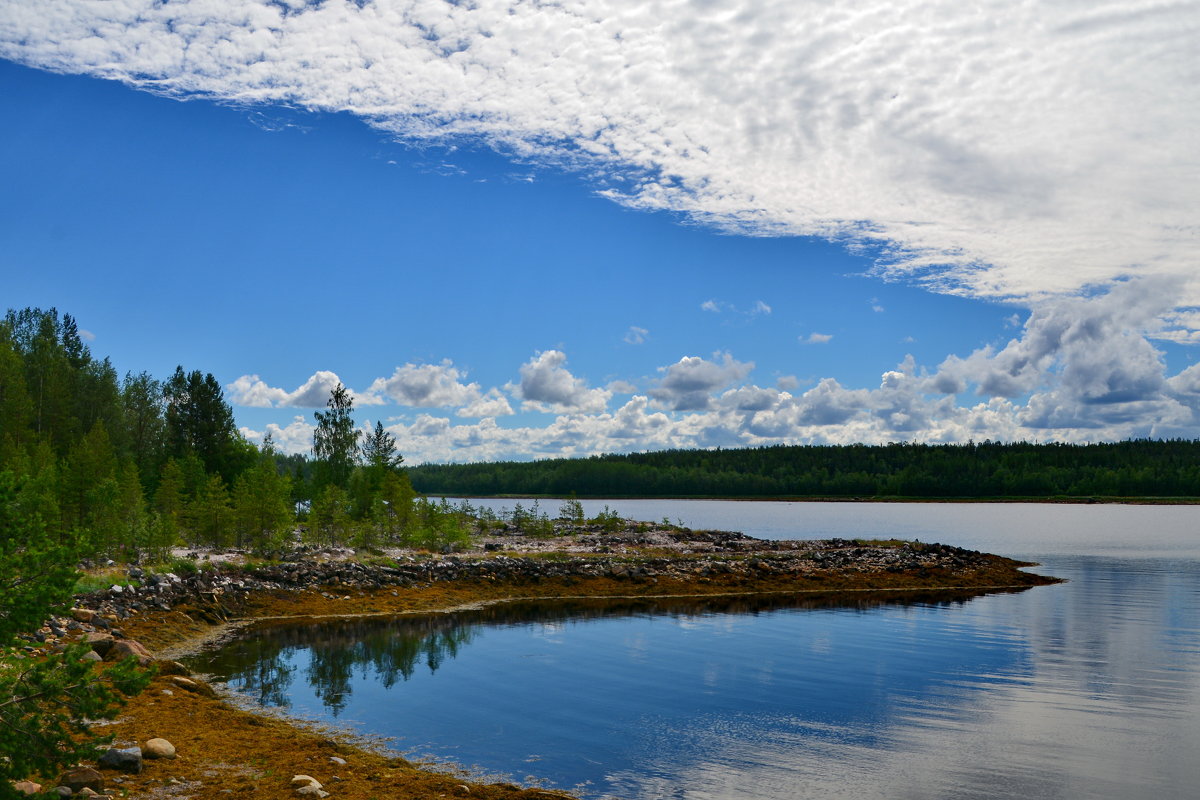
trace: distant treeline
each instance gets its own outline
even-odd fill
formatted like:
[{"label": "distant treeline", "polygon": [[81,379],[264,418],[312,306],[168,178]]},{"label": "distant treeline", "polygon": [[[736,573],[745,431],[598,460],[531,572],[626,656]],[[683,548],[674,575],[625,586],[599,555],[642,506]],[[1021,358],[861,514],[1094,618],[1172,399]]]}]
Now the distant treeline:
[{"label": "distant treeline", "polygon": [[601,497],[898,498],[903,499],[978,498],[1192,498],[1200,496],[1200,440],[1135,440],[1087,445],[1018,443],[912,444],[825,446],[773,446],[747,449],[677,450],[576,459],[421,466],[408,470],[414,487],[419,492],[457,496],[523,495]]}]

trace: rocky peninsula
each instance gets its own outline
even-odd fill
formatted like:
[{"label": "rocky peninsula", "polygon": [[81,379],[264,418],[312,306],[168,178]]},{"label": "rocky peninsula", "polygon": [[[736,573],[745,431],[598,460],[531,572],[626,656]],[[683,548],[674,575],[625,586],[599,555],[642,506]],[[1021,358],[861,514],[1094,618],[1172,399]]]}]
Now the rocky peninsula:
[{"label": "rocky peninsula", "polygon": [[826,601],[865,604],[912,597],[966,597],[993,591],[1018,591],[1057,580],[1022,570],[1031,564],[944,545],[915,542],[847,540],[765,541],[741,534],[626,521],[616,530],[590,526],[560,527],[553,536],[535,537],[506,532],[476,538],[462,552],[436,553],[390,550],[368,555],[306,545],[259,561],[242,552],[183,552],[165,568],[111,565],[97,574],[113,579],[106,589],[77,597],[71,613],[51,618],[27,640],[30,656],[76,641],[89,643],[93,659],[110,661],[131,655],[159,670],[153,683],[106,730],[115,742],[95,768],[84,766],[74,775],[47,777],[42,791],[53,789],[61,796],[116,796],[132,798],[332,797],[338,800],[447,797],[514,798],[564,798],[560,791],[484,782],[421,767],[380,747],[356,743],[346,734],[247,709],[173,660],[251,621],[441,613],[516,600],[798,595]]}]

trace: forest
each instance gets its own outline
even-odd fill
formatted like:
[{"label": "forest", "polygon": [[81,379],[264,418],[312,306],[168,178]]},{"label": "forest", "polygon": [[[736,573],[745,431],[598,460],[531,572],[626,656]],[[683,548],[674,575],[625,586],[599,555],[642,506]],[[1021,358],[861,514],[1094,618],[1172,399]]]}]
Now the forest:
[{"label": "forest", "polygon": [[143,371],[118,377],[109,359],[94,357],[69,313],[29,308],[8,312],[0,323],[0,504],[29,524],[36,525],[48,543],[70,550],[72,566],[77,560],[132,562],[165,559],[173,547],[234,547],[265,555],[291,545],[297,529],[308,544],[370,548],[391,544],[439,547],[468,535],[467,520],[455,509],[416,496],[392,436],[379,425],[369,433],[356,428],[350,394],[340,385],[331,394],[326,409],[317,412],[312,457],[278,454],[269,439],[257,447],[240,435],[219,381],[211,374],[180,366],[163,381]]},{"label": "forest", "polygon": [[677,450],[526,462],[421,465],[408,472],[417,491],[455,496],[564,496],[572,492],[581,497],[649,497],[937,499],[1142,499],[1187,500],[1200,496],[1200,442],[1189,440],[1138,440],[1091,444],[970,442],[965,444],[892,443],[885,445],[780,445],[749,449]]}]

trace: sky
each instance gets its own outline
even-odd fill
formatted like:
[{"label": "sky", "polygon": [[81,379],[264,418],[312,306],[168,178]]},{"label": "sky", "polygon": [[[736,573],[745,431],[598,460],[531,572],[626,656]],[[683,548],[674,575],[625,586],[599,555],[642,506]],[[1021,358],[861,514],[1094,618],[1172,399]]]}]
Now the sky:
[{"label": "sky", "polygon": [[0,0],[0,297],[5,308],[55,307],[76,317],[94,352],[120,371],[167,377],[177,365],[216,375],[247,438],[307,453],[317,411],[339,381],[351,389],[360,425],[385,424],[409,463],[539,458],[674,448],[907,441],[1109,441],[1135,437],[1200,438],[1200,219],[1200,3],[731,0],[476,0],[191,0]]}]

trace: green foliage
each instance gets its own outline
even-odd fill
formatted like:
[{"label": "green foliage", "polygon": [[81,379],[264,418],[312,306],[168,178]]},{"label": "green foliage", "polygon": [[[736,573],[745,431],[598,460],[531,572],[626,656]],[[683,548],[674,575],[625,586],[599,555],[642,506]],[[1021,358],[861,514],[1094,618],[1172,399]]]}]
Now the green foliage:
[{"label": "green foliage", "polygon": [[462,548],[469,543],[473,517],[462,507],[454,507],[444,497],[438,504],[422,497],[415,502],[413,510],[413,523],[405,530],[404,543],[409,546],[436,552],[452,552]]},{"label": "green foliage", "polygon": [[613,532],[621,530],[624,526],[624,520],[617,511],[610,509],[606,504],[604,509],[588,521],[591,524],[599,526],[604,532]]},{"label": "green foliage", "polygon": [[162,387],[165,403],[165,448],[168,455],[181,459],[193,453],[203,466],[205,472],[219,474],[227,485],[231,484],[241,472],[252,464],[255,455],[254,448],[246,443],[237,430],[231,408],[225,401],[220,384],[211,373],[203,374],[197,370],[186,374],[181,365]]},{"label": "green foliage", "polygon": [[133,657],[101,672],[82,656],[91,648],[76,644],[62,653],[42,658],[22,658],[14,652],[0,658],[0,756],[0,797],[15,797],[9,782],[37,774],[50,775],[82,759],[95,757],[98,745],[112,740],[93,736],[90,721],[115,718],[123,704],[122,697],[138,693],[150,682],[153,672],[139,669]]},{"label": "green foliage", "polygon": [[224,482],[218,474],[212,474],[207,479],[192,502],[188,504],[186,511],[190,541],[193,546],[226,547],[231,543],[230,532],[233,515],[228,491]]},{"label": "green foliage", "polygon": [[879,446],[779,446],[726,450],[680,450],[540,461],[420,466],[409,470],[415,488],[421,492],[454,496],[522,494],[565,496],[574,491],[589,497],[788,497],[953,499],[958,498],[1200,498],[1200,440],[1138,440],[1083,445],[982,442],[953,445],[898,443]]},{"label": "green foliage", "polygon": [[139,673],[134,662],[121,663],[100,674],[82,657],[88,648],[78,646],[45,658],[31,658],[9,647],[17,635],[37,627],[53,608],[66,604],[76,581],[74,545],[49,534],[42,520],[25,501],[25,486],[8,470],[0,471],[0,648],[0,753],[0,797],[13,796],[9,781],[37,773],[48,774],[95,751],[87,720],[112,718],[120,708],[119,695],[140,691],[150,678]]},{"label": "green foliage", "polygon": [[40,516],[31,511],[25,491],[27,487],[8,471],[0,471],[0,645],[10,643],[15,635],[38,627],[52,608],[64,605],[69,599],[76,575],[77,548],[73,540],[62,541],[48,532]]},{"label": "green foliage", "polygon": [[285,544],[292,529],[294,515],[290,499],[290,482],[288,477],[279,473],[268,443],[268,450],[262,454],[255,466],[238,476],[233,495],[233,519],[236,535],[236,545],[240,548],[248,548],[260,554],[277,550]]},{"label": "green foliage", "polygon": [[346,489],[359,451],[358,440],[362,433],[355,428],[352,416],[353,400],[344,386],[340,382],[331,392],[326,411],[315,412],[316,422],[313,438],[313,452],[317,462],[316,483],[322,487],[331,485]]},{"label": "green foliage", "polygon": [[575,526],[579,526],[585,523],[585,513],[582,505],[573,491],[566,500],[564,500],[559,509],[559,519],[567,523]]},{"label": "green foliage", "polygon": [[531,508],[525,509],[520,502],[516,503],[513,509],[508,515],[508,521],[512,528],[526,535],[541,538],[546,538],[554,535],[554,526],[547,514],[540,509],[539,501],[535,499]]},{"label": "green foliage", "polygon": [[313,500],[309,511],[307,533],[309,542],[323,546],[344,546],[348,544],[352,523],[349,498],[346,492],[339,486],[331,484],[326,486]]}]

